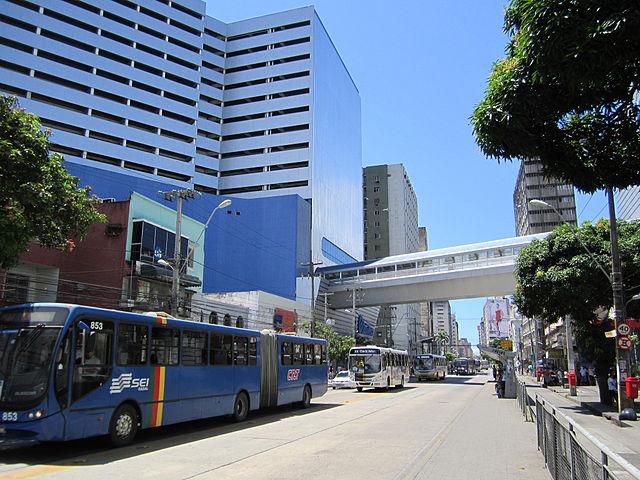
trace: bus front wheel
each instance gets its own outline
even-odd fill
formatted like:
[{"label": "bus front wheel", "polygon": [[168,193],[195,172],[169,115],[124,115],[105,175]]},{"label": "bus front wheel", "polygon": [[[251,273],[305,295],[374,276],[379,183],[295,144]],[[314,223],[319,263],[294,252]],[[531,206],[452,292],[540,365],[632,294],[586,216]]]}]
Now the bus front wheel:
[{"label": "bus front wheel", "polygon": [[109,428],[109,434],[111,442],[114,446],[119,447],[130,444],[136,436],[138,428],[138,418],[137,413],[133,406],[127,404],[123,404],[118,407],[112,416]]},{"label": "bus front wheel", "polygon": [[237,396],[234,405],[234,410],[232,415],[234,422],[242,422],[247,418],[249,410],[249,401],[247,396],[244,392],[240,392]]}]

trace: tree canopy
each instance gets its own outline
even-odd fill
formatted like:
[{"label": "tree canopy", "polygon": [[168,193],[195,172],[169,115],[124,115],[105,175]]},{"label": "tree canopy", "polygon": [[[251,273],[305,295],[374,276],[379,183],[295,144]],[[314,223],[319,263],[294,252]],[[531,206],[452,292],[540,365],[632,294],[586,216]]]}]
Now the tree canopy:
[{"label": "tree canopy", "polygon": [[[613,328],[613,323],[606,317],[612,306],[611,284],[608,277],[600,269],[596,261],[608,272],[611,264],[609,233],[609,221],[601,220],[594,224],[586,222],[578,228],[566,224],[558,227],[548,237],[533,242],[520,252],[516,265],[516,287],[514,302],[522,314],[530,318],[537,317],[551,324],[566,316],[572,316],[575,325],[574,333],[581,356],[588,362],[594,362],[606,380],[606,369],[613,364],[615,353],[614,340],[605,338],[604,332]],[[640,290],[640,222],[630,222],[618,221],[618,227],[620,251],[625,280],[625,290],[627,299]]]},{"label": "tree canopy", "polygon": [[[315,327],[316,337],[327,340],[328,346],[328,355],[330,362],[342,362],[346,360],[349,351],[355,344],[354,338],[351,336],[347,336],[339,334],[328,325],[320,322],[316,322]],[[305,322],[304,328],[309,331],[309,323]]]},{"label": "tree canopy", "polygon": [[2,211],[0,218],[0,267],[8,268],[18,261],[19,254],[25,250],[30,241],[36,240],[45,247],[65,248],[72,238],[82,238],[91,223],[105,220],[94,208],[95,199],[89,198],[89,188],[77,188],[78,180],[66,172],[61,155],[49,152],[49,132],[42,130],[38,117],[19,108],[15,98],[0,96],[0,207]]},{"label": "tree canopy", "polygon": [[511,0],[505,14],[504,31],[511,37],[506,49],[506,57],[493,65],[484,98],[476,107],[472,116],[473,129],[478,144],[485,154],[500,161],[521,158],[539,158],[546,175],[572,183],[581,190],[591,192],[606,187],[623,188],[640,183],[640,34],[640,4],[634,0]]}]

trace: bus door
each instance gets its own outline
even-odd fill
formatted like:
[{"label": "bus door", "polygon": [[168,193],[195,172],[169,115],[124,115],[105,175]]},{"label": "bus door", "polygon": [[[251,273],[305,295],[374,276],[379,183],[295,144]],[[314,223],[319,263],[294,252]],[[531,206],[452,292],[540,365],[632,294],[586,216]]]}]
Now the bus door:
[{"label": "bus door", "polygon": [[74,322],[72,339],[73,345],[70,356],[73,360],[73,367],[70,392],[71,396],[67,419],[66,438],[71,439],[103,434],[107,434],[112,408],[109,387],[112,371],[113,334],[114,328],[113,322],[98,318],[82,317]]}]

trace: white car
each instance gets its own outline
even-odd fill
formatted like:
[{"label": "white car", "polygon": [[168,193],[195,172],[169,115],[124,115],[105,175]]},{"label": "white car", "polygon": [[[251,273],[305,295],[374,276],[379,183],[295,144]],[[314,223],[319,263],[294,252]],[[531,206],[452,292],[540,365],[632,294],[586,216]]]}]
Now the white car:
[{"label": "white car", "polygon": [[334,390],[340,388],[355,388],[355,384],[349,377],[349,372],[345,370],[345,371],[338,372],[336,376],[332,379],[331,385]]}]

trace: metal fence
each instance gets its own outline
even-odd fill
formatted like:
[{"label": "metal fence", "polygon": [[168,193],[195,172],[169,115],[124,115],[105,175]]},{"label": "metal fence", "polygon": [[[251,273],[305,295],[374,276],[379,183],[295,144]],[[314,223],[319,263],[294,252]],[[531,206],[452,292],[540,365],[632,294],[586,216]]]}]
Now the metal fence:
[{"label": "metal fence", "polygon": [[583,428],[543,399],[530,397],[525,384],[518,381],[517,392],[518,403],[527,421],[536,422],[537,440],[538,448],[544,456],[546,466],[554,480],[613,480],[640,479],[640,470],[619,455],[614,452]]}]

